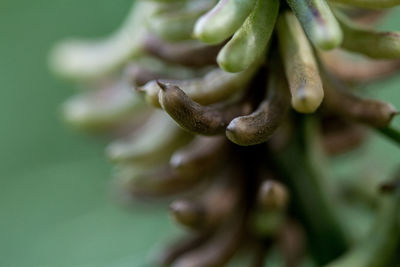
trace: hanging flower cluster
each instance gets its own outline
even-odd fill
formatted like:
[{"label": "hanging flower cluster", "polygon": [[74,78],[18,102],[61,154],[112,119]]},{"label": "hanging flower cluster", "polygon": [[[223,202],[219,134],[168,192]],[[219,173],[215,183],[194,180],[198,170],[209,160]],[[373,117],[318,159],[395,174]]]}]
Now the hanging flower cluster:
[{"label": "hanging flower cluster", "polygon": [[[162,264],[182,267],[223,266],[240,250],[254,255],[253,266],[261,266],[270,250],[276,250],[284,259],[286,266],[298,266],[306,260],[314,262],[318,266],[394,266],[400,246],[400,190],[396,180],[383,186],[380,194],[359,193],[368,185],[355,179],[347,185],[327,178],[326,158],[355,148],[363,142],[369,129],[375,129],[400,144],[400,134],[390,124],[397,111],[391,104],[354,95],[359,84],[370,82],[394,73],[400,66],[400,33],[375,31],[370,27],[390,8],[400,4],[398,0],[137,0],[129,16],[120,29],[104,40],[90,41],[69,40],[57,46],[51,57],[52,68],[58,74],[78,81],[90,90],[81,91],[66,102],[63,109],[67,121],[81,129],[109,133],[114,139],[107,149],[107,155],[116,165],[115,178],[122,197],[147,199],[173,195],[177,198],[170,206],[171,217],[190,231],[185,239],[168,247],[158,261]],[[347,200],[345,192],[362,202],[368,197],[376,223],[364,239],[355,233],[358,225],[349,225],[340,209]]]}]

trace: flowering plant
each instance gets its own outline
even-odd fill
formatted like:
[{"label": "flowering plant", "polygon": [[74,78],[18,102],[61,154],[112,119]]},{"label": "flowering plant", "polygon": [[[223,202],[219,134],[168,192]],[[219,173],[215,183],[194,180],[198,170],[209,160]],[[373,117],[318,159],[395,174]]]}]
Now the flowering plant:
[{"label": "flowering plant", "polygon": [[170,246],[160,258],[161,263],[176,266],[220,266],[226,264],[239,249],[250,248],[254,256],[254,266],[261,266],[268,248],[277,247],[288,266],[299,266],[307,257],[320,266],[388,266],[397,260],[400,235],[400,198],[399,177],[382,186],[383,193],[370,196],[379,208],[376,214],[376,224],[367,238],[361,239],[345,227],[338,203],[344,201],[336,193],[352,190],[354,197],[365,199],[358,193],[364,185],[359,183],[343,185],[327,178],[325,162],[328,157],[356,148],[365,140],[365,133],[371,128],[400,144],[400,133],[390,125],[397,111],[392,105],[381,101],[359,97],[355,93],[359,86],[394,73],[400,65],[400,34],[395,32],[380,32],[370,28],[389,8],[400,4],[398,0],[159,0],[138,0],[122,27],[107,39],[92,42],[72,40],[62,43],[53,51],[51,64],[56,73],[79,81],[93,89],[84,91],[67,101],[64,107],[65,118],[72,124],[86,130],[107,132],[116,138],[107,149],[108,156],[116,165],[116,186],[124,197],[145,199],[176,195],[180,198],[172,202],[170,212],[176,221],[190,230],[189,238]]}]

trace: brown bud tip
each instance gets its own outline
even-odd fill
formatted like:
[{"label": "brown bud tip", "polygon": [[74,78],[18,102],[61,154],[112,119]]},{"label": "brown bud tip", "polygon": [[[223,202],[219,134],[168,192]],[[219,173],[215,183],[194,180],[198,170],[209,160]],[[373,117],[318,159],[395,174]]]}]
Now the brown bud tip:
[{"label": "brown bud tip", "polygon": [[199,224],[200,218],[201,216],[199,208],[192,202],[184,200],[178,200],[173,202],[170,206],[170,208],[171,214],[176,221],[181,224],[185,226],[192,227],[194,227]]},{"label": "brown bud tip", "polygon": [[140,93],[144,93],[145,91],[143,87],[141,86],[136,86],[134,87],[133,87],[135,91],[139,92]]},{"label": "brown bud tip", "polygon": [[163,83],[158,80],[156,80],[157,85],[161,88],[161,90],[165,91],[169,88],[168,87],[167,85]]},{"label": "brown bud tip", "polygon": [[282,209],[286,207],[289,200],[289,195],[287,190],[285,186],[282,184],[276,181],[270,180],[263,182],[260,188],[259,195],[258,194],[259,203],[263,208],[268,209]]},{"label": "brown bud tip", "polygon": [[236,144],[244,146],[250,145],[253,143],[249,140],[252,137],[250,133],[247,133],[247,129],[245,124],[241,123],[243,119],[239,117],[232,120],[229,124],[226,129],[226,135],[228,139]]}]

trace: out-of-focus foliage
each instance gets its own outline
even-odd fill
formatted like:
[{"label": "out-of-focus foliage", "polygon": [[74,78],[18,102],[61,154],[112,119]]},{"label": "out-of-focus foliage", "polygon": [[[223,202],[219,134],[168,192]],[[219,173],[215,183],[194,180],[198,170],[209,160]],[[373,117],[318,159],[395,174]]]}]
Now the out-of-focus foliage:
[{"label": "out-of-focus foliage", "polygon": [[[24,0],[0,0],[0,179],[0,266],[33,266],[81,267],[143,266],[147,258],[147,252],[155,241],[171,235],[175,230],[169,222],[163,207],[159,209],[148,205],[135,207],[131,210],[123,209],[111,201],[107,189],[110,166],[104,159],[102,150],[104,146],[101,140],[94,141],[81,135],[73,135],[65,130],[57,112],[63,99],[72,93],[70,83],[64,83],[53,78],[48,74],[46,62],[49,49],[54,42],[65,36],[101,36],[110,32],[120,23],[131,4],[130,0]],[[350,173],[379,174],[384,179],[388,175],[381,170],[391,170],[393,165],[399,161],[399,149],[388,141],[375,137],[373,142],[356,152],[340,157],[337,161],[339,176],[344,177]],[[370,87],[370,93],[379,98],[388,100],[400,108],[400,77]],[[383,29],[400,29],[400,15],[393,14],[383,25]],[[396,119],[393,125],[399,125],[400,121]],[[363,220],[356,216],[354,220]]]},{"label": "out-of-focus foliage", "polygon": [[56,40],[68,35],[87,36],[100,36],[106,34],[119,24],[131,2],[126,0],[42,0],[28,1],[0,0],[0,132],[0,267],[66,266],[138,266],[145,260],[149,249],[156,239],[167,234],[172,230],[162,207],[160,213],[153,207],[140,207],[133,212],[125,210],[111,201],[107,192],[110,166],[103,158],[103,144],[101,140],[94,141],[81,135],[73,135],[66,130],[60,116],[60,103],[73,92],[70,85],[55,79],[48,73],[47,56],[49,50]]}]

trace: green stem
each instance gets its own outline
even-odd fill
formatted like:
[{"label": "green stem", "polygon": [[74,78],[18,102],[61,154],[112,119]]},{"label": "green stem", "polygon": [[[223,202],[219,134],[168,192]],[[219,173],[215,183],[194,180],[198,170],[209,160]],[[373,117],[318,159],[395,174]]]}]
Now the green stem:
[{"label": "green stem", "polygon": [[319,138],[315,138],[317,133],[313,121],[307,118],[298,129],[303,129],[296,139],[283,151],[277,154],[278,166],[288,185],[293,196],[292,203],[298,205],[294,209],[299,211],[299,215],[303,221],[310,236],[310,243],[313,254],[319,265],[323,265],[344,253],[348,246],[348,241],[336,212],[335,202],[330,191],[323,173],[320,158],[317,158],[316,147],[316,142]]},{"label": "green stem", "polygon": [[394,142],[398,145],[400,146],[400,131],[394,128],[389,126],[390,127],[382,128],[377,128],[377,131]]}]

